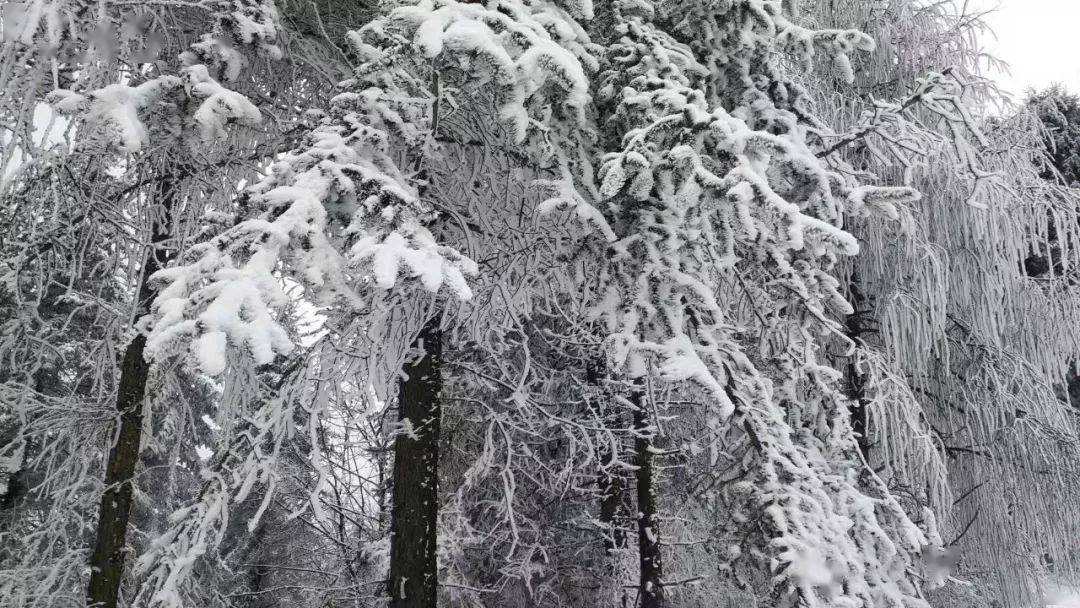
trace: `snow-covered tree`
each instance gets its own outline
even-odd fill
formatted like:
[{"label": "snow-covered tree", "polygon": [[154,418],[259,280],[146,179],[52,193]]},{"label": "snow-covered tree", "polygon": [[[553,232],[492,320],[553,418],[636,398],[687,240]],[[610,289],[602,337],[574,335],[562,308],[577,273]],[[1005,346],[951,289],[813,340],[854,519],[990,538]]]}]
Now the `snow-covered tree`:
[{"label": "snow-covered tree", "polygon": [[[811,11],[823,23],[863,22],[880,42],[879,53],[855,64],[856,86],[815,86],[821,108],[830,113],[831,164],[843,171],[897,178],[926,194],[920,201],[899,207],[901,225],[856,219],[850,229],[865,246],[848,271],[847,289],[859,304],[854,323],[861,344],[850,364],[865,416],[867,457],[894,489],[938,513],[947,553],[936,560],[963,580],[970,575],[981,596],[1009,605],[1024,605],[1039,598],[1038,588],[1047,576],[1069,578],[1074,498],[1070,494],[1077,430],[1072,412],[1060,396],[1076,359],[1075,294],[1068,278],[1076,225],[1076,193],[1045,180],[1054,161],[1044,148],[1045,126],[1027,109],[1008,109],[992,82],[981,76],[986,66],[978,45],[980,15],[963,13],[964,4],[899,1],[872,4],[839,2]],[[977,597],[955,581],[942,591],[944,603],[959,603],[959,596]],[[1055,259],[1053,272],[1033,273],[1033,261]],[[1006,108],[1001,118],[981,119],[987,108]]]},{"label": "snow-covered tree", "polygon": [[[14,605],[55,605],[87,594],[84,574],[91,574],[89,600],[115,606],[125,557],[130,553],[128,525],[136,504],[148,500],[133,488],[140,448],[161,454],[169,443],[191,454],[192,449],[181,388],[203,382],[167,373],[152,375],[141,354],[145,336],[135,329],[154,292],[147,280],[192,233],[195,218],[216,205],[229,208],[236,186],[264,156],[275,154],[288,125],[272,121],[259,135],[247,130],[222,143],[227,122],[252,126],[261,113],[246,97],[217,83],[239,69],[260,70],[266,66],[249,61],[241,52],[246,46],[273,60],[274,11],[271,5],[222,2],[171,15],[121,6],[104,6],[92,16],[56,2],[5,6],[5,46],[32,60],[26,67],[51,66],[48,80],[20,88],[21,68],[5,72],[5,92],[18,90],[33,120],[12,119],[5,177],[5,305],[5,370],[26,370],[9,379],[12,397],[3,402],[16,424],[13,436],[5,435],[4,459],[14,465],[22,506],[12,495],[13,527],[5,530],[5,543],[20,547],[3,565],[0,584]],[[163,29],[171,25],[179,36],[165,44]],[[146,394],[159,398],[151,412]],[[144,477],[144,488],[154,485],[150,474]],[[183,463],[166,464],[172,473]]]},{"label": "snow-covered tree", "polygon": [[[159,359],[188,347],[202,371],[214,375],[291,356],[295,347],[277,317],[290,300],[281,289],[279,271],[306,289],[304,297],[320,306],[331,327],[359,318],[349,331],[366,333],[372,370],[366,382],[376,403],[398,402],[388,590],[393,605],[431,605],[436,592],[435,537],[438,509],[438,455],[442,358],[453,345],[444,333],[503,331],[490,318],[477,328],[467,327],[475,311],[454,309],[475,295],[466,278],[477,273],[477,263],[457,250],[475,248],[469,254],[496,254],[511,240],[473,226],[508,220],[473,200],[453,197],[456,162],[470,147],[521,147],[515,156],[535,165],[569,128],[558,123],[583,120],[588,84],[578,56],[585,57],[584,34],[564,10],[551,5],[510,2],[491,7],[450,1],[401,6],[348,37],[361,65],[298,150],[284,156],[246,193],[252,216],[189,251],[183,263],[156,276],[165,285],[155,306],[157,317],[149,345]],[[215,480],[202,500],[175,520],[169,543],[159,543],[142,561],[150,580],[142,587],[149,602],[179,602],[179,579],[206,547],[199,539],[224,525],[225,513],[212,504],[249,492],[251,480],[273,484],[273,460],[237,456],[249,472]],[[262,430],[282,441],[290,410],[263,411]],[[459,248],[439,244],[439,237],[462,241]],[[442,118],[452,108],[462,116]],[[486,233],[471,241],[473,229]]]},{"label": "snow-covered tree", "polygon": [[980,20],[953,3],[918,0],[801,2],[786,0],[404,0],[376,3],[289,0],[85,5],[35,0],[5,10],[0,100],[4,272],[0,302],[0,593],[17,605],[194,606],[734,606],[918,607],[990,601],[1023,606],[1046,578],[1069,579],[1077,434],[1065,387],[1076,377],[1076,196],[1053,177],[1053,118],[1010,108],[981,74]]},{"label": "snow-covered tree", "polygon": [[[616,372],[647,384],[652,395],[675,390],[707,407],[706,426],[698,436],[677,438],[691,450],[703,450],[719,478],[732,464],[745,470],[742,482],[723,484],[707,498],[729,513],[729,530],[742,529],[744,542],[730,548],[736,567],[770,572],[777,601],[788,604],[828,601],[882,605],[918,602],[918,584],[907,574],[931,539],[906,516],[898,500],[873,475],[865,487],[839,373],[828,365],[824,349],[832,341],[844,348],[843,329],[836,316],[851,312],[834,273],[841,258],[859,253],[857,241],[842,229],[843,212],[887,216],[896,205],[919,197],[911,189],[863,186],[823,165],[809,137],[816,127],[801,86],[784,76],[777,59],[782,51],[805,64],[818,52],[850,79],[848,54],[872,50],[873,40],[855,31],[809,31],[787,20],[779,2],[649,3],[624,2],[613,5],[622,37],[614,42],[613,67],[602,84],[602,95],[611,99],[605,126],[615,150],[605,156],[599,175],[601,197],[608,201],[611,252],[598,286],[596,312],[607,333],[608,356]],[[657,563],[643,558],[640,592],[647,606],[663,605],[666,584]],[[658,514],[645,512],[639,502],[639,551],[656,553]],[[636,430],[647,438],[659,433],[665,417],[660,403],[640,401],[650,420]],[[650,441],[639,447],[638,472],[647,471],[651,452],[661,451]]]}]

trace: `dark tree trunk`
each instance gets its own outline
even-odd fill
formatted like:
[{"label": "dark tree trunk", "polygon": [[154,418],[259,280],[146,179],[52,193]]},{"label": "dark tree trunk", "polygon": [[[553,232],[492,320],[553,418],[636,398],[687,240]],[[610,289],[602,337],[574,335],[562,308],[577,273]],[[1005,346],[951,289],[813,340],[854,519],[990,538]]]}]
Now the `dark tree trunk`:
[{"label": "dark tree trunk", "polygon": [[1066,375],[1066,384],[1065,388],[1066,396],[1066,400],[1074,409],[1080,409],[1080,375],[1076,371],[1076,363],[1074,362],[1070,367]]},{"label": "dark tree trunk", "polygon": [[[869,463],[871,446],[868,435],[867,416],[866,379],[853,360],[848,365],[848,373],[849,395],[853,401],[850,410],[851,425],[856,437],[857,446],[864,459]],[[870,331],[867,320],[868,311],[864,310],[865,298],[860,290],[857,277],[853,275],[850,288],[852,304],[854,311],[847,319],[847,337],[860,346],[863,342],[863,335]]]},{"label": "dark tree trunk", "polygon": [[[10,473],[6,482],[7,486],[6,490],[0,497],[0,533],[12,534],[18,516],[16,509],[22,502],[28,491],[28,485],[26,481],[25,456],[16,471]],[[14,546],[10,547],[0,546],[0,567],[7,566],[10,561],[17,557]]]},{"label": "dark tree trunk", "polygon": [[848,365],[849,385],[853,401],[850,409],[851,425],[856,437],[857,446],[864,459],[869,463],[871,446],[867,434],[867,401],[865,397],[865,379],[863,375],[856,367],[854,363]]},{"label": "dark tree trunk", "polygon": [[438,575],[436,557],[438,502],[438,469],[441,414],[440,393],[442,387],[441,366],[442,348],[441,315],[435,313],[423,327],[413,347],[421,353],[419,357],[405,365],[406,378],[400,382],[398,402],[399,418],[412,431],[396,435],[394,447],[394,455],[391,524],[390,569],[388,581],[391,608],[435,608],[437,601]]},{"label": "dark tree trunk", "polygon": [[[140,332],[127,347],[122,358],[115,409],[120,413],[116,444],[110,449],[105,476],[105,490],[101,499],[94,548],[90,562],[91,574],[87,592],[88,606],[100,608],[116,608],[126,555],[126,534],[133,502],[132,478],[140,457],[143,405],[150,366],[143,356],[147,337]],[[162,214],[154,224],[151,236],[151,250],[147,253],[136,297],[136,319],[144,318],[156,293],[148,278],[167,263],[167,254],[162,246],[170,236],[172,208],[183,177],[174,175],[160,181],[156,194]]]},{"label": "dark tree trunk", "polygon": [[118,439],[109,454],[105,479],[105,489],[100,504],[95,547],[91,559],[91,576],[87,594],[89,605],[105,608],[115,608],[125,561],[126,532],[131,510],[133,491],[130,483],[138,462],[141,442],[142,406],[149,367],[143,356],[146,339],[141,333],[133,340],[124,353],[119,390],[116,407],[120,414]]},{"label": "dark tree trunk", "polygon": [[[28,485],[25,478],[27,473],[26,469],[27,453],[30,449],[24,437],[21,450],[16,453],[12,453],[11,457],[18,460],[13,469],[6,472],[7,476],[6,483],[6,490],[0,494],[0,532],[8,531],[7,526],[17,505],[27,493]],[[0,445],[17,441],[15,438],[0,438]],[[22,428],[15,429],[15,433],[22,434]]]},{"label": "dark tree trunk", "polygon": [[23,478],[25,474],[22,464],[21,467],[10,474],[6,483],[7,487],[5,492],[0,497],[0,512],[6,512],[13,511],[17,503],[25,494],[26,487]]},{"label": "dark tree trunk", "polygon": [[[597,483],[600,501],[599,508],[599,521],[604,531],[604,541],[605,553],[609,558],[613,557],[615,550],[625,547],[625,535],[622,528],[618,526],[617,519],[622,513],[622,503],[625,486],[623,477],[617,472],[602,467],[606,464],[610,463],[616,455],[612,446],[600,446],[597,460],[602,465],[597,475]],[[596,401],[590,401],[590,406],[595,416],[600,420],[609,421],[616,416],[606,408],[607,401],[603,395],[601,366],[593,362],[586,365],[586,381],[600,395]]]},{"label": "dark tree trunk", "polygon": [[638,544],[640,568],[639,591],[641,608],[662,608],[666,605],[662,583],[663,569],[660,541],[659,518],[654,473],[654,462],[655,430],[646,407],[644,396],[639,391],[634,393],[634,427],[636,462],[636,484],[638,519]]}]

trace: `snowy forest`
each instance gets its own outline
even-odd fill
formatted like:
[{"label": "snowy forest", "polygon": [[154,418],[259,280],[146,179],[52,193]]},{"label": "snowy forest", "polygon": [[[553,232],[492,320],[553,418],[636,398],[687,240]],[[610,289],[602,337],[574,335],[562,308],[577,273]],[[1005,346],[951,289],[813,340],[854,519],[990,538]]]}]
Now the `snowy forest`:
[{"label": "snowy forest", "polygon": [[1037,608],[1080,580],[1080,100],[1060,86],[1012,99],[994,81],[1001,62],[982,49],[990,27],[965,0],[0,0],[0,606],[7,608]]}]

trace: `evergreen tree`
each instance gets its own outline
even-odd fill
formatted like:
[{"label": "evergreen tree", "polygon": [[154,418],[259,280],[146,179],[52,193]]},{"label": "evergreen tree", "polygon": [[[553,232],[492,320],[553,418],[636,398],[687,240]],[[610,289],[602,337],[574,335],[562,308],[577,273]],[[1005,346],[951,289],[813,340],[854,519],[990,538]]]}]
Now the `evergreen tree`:
[{"label": "evergreen tree", "polygon": [[977,46],[983,24],[960,3],[907,0],[805,2],[769,0],[407,0],[380,3],[222,0],[204,3],[91,5],[33,0],[5,12],[0,96],[4,279],[0,284],[0,595],[11,606],[579,606],[664,608],[735,605],[898,607],[1031,604],[1042,580],[1073,580],[1078,432],[1073,409],[1058,395],[1080,357],[1075,287],[1077,196],[1070,188],[1073,98],[1052,90],[1018,110],[984,118],[1000,99]]}]

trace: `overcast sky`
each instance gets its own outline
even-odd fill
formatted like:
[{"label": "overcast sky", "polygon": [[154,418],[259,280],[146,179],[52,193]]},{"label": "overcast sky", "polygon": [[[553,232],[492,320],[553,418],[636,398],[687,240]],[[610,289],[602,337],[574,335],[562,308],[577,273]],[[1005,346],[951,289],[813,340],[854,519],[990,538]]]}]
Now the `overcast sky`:
[{"label": "overcast sky", "polygon": [[968,0],[973,8],[998,8],[987,17],[997,36],[987,36],[984,41],[985,50],[1008,62],[1012,69],[1011,75],[1003,75],[1001,79],[1007,90],[1021,97],[1028,87],[1043,88],[1055,82],[1063,83],[1073,93],[1080,93],[1080,0]]}]

